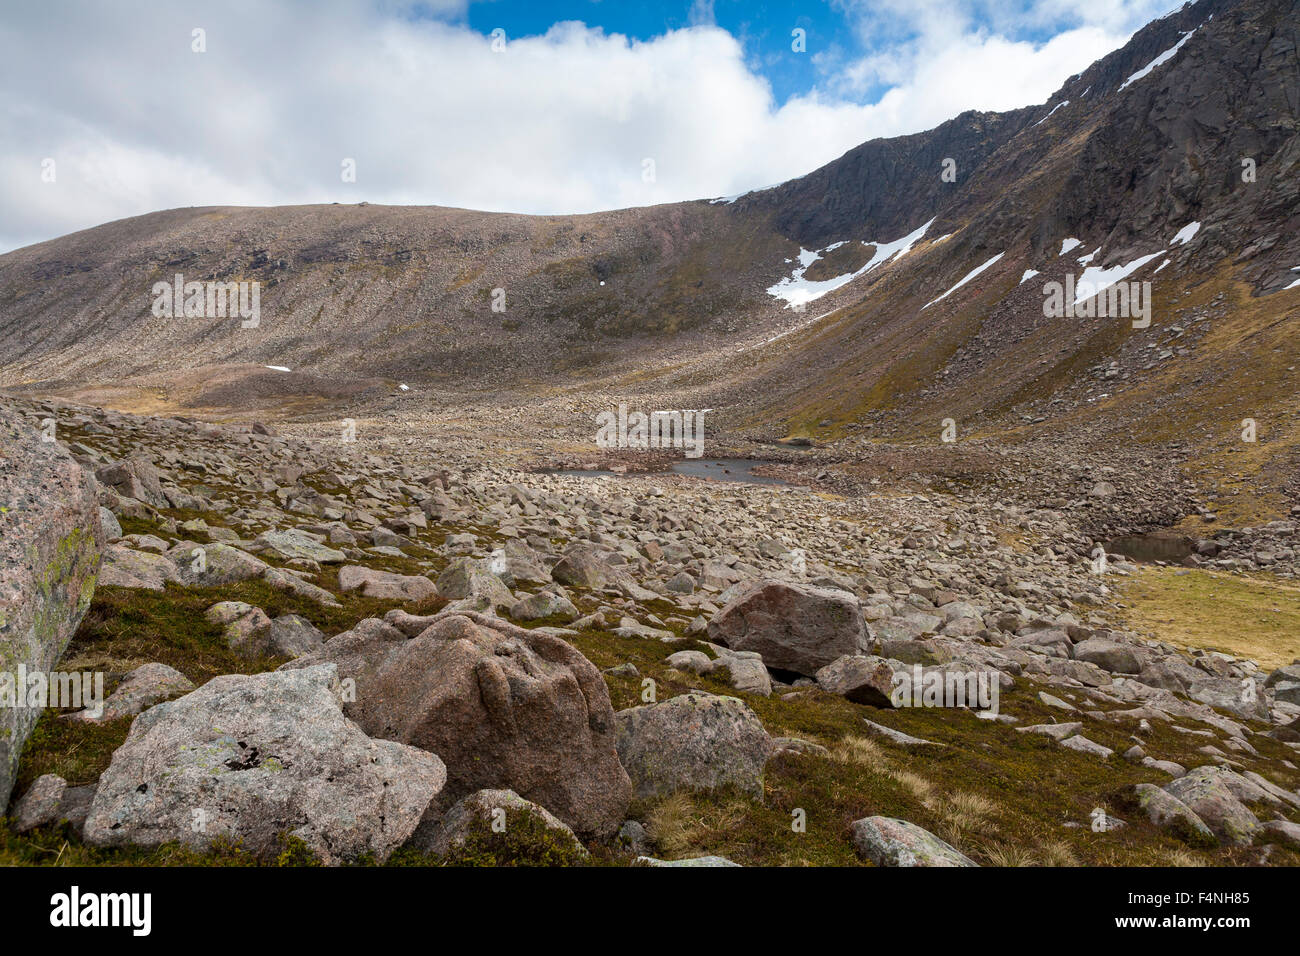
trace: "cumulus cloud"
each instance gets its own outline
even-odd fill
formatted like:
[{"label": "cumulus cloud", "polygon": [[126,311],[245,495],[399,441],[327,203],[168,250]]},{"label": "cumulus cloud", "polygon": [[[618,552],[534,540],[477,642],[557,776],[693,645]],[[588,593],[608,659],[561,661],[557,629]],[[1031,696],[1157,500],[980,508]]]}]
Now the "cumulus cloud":
[{"label": "cumulus cloud", "polygon": [[[544,36],[509,38],[502,50],[464,25],[462,1],[362,5],[341,0],[155,4],[134,0],[106,4],[48,0],[9,11],[0,27],[0,79],[9,95],[0,116],[0,251],[130,215],[176,206],[329,202],[419,203],[534,213],[570,213],[732,194],[806,173],[864,140],[926,129],[968,108],[1004,109],[1043,101],[1068,77],[1127,38],[1127,18],[1087,20],[1044,43],[1014,42],[963,17],[940,28],[916,28],[910,38],[880,56],[838,60],[824,52],[823,84],[780,105],[736,38],[712,23],[712,3],[697,2],[691,25],[642,42],[573,22],[555,24]],[[872,85],[888,88],[875,102],[862,102],[862,91]],[[206,52],[194,52],[194,29],[203,29]],[[345,160],[355,162],[356,182],[341,176]],[[54,160],[54,181],[41,178],[45,160]]]}]

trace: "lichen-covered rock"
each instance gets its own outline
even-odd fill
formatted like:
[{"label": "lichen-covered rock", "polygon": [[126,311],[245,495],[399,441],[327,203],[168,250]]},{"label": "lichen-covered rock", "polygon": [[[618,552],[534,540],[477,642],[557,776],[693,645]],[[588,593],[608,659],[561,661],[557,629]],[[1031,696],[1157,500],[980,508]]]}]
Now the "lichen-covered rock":
[{"label": "lichen-covered rock", "polygon": [[[57,442],[52,442],[10,410],[0,406],[0,674],[15,675],[20,664],[30,671],[48,672],[55,667],[92,599],[104,544],[103,529],[98,510],[96,483]],[[22,747],[41,713],[40,709],[15,705],[0,706],[0,810],[7,807]]]},{"label": "lichen-covered rock", "polygon": [[343,592],[359,591],[362,596],[370,598],[416,602],[435,596],[437,591],[432,579],[419,575],[405,575],[352,565],[346,565],[339,570],[339,589]]},{"label": "lichen-covered rock", "polygon": [[106,723],[139,713],[148,707],[172,697],[192,691],[195,685],[180,672],[169,666],[158,662],[151,662],[137,668],[130,672],[96,712],[88,709],[69,715],[67,719],[91,723]]},{"label": "lichen-covered rock", "polygon": [[648,856],[638,856],[632,865],[639,867],[698,868],[733,867],[739,867],[740,865],[724,857],[713,855],[671,861],[667,861]]},{"label": "lichen-covered rock", "polygon": [[104,551],[103,561],[98,580],[100,586],[129,588],[162,591],[168,582],[180,582],[181,578],[175,564],[165,556],[146,551],[133,549],[121,544],[112,544]]},{"label": "lichen-covered rock", "polygon": [[594,588],[602,587],[611,578],[611,570],[602,559],[599,552],[589,547],[579,545],[569,549],[561,559],[551,570],[551,575],[555,581],[567,585]]},{"label": "lichen-covered rock", "polygon": [[151,462],[139,457],[105,465],[96,470],[96,476],[101,483],[122,497],[134,499],[155,508],[165,508],[170,506],[161,486],[160,473]]},{"label": "lichen-covered rock", "polygon": [[224,585],[262,577],[270,565],[253,555],[227,544],[217,542],[199,545],[191,543],[170,550],[167,555],[173,562],[184,584],[188,586],[207,587]]},{"label": "lichen-covered rock", "polygon": [[286,570],[268,567],[261,577],[272,587],[314,601],[325,606],[334,607],[340,606],[338,600],[332,593],[309,582]]},{"label": "lichen-covered rock", "polygon": [[855,821],[851,826],[853,841],[858,854],[878,866],[905,867],[973,867],[979,865],[928,831],[908,821],[880,816],[874,816]]},{"label": "lichen-covered rock", "polygon": [[341,677],[355,680],[355,701],[347,704],[347,713],[371,736],[401,741],[438,754],[447,763],[448,783],[437,810],[481,788],[507,788],[547,808],[584,838],[611,838],[625,818],[631,787],[615,750],[614,715],[604,677],[584,656],[558,637],[529,631],[485,614],[440,614],[414,639],[391,624],[372,618],[329,640],[319,652],[284,665],[282,669],[300,668],[324,660],[337,663]]},{"label": "lichen-covered rock", "polygon": [[243,657],[251,659],[270,653],[269,638],[273,623],[262,609],[243,602],[225,601],[214,605],[206,611],[207,621],[223,626],[223,636],[228,647]]},{"label": "lichen-covered rock", "polygon": [[58,818],[58,811],[67,788],[66,779],[52,774],[44,774],[36,779],[24,795],[14,803],[12,815],[14,830],[19,833],[25,833],[36,827],[52,822]]},{"label": "lichen-covered rock", "polygon": [[1217,842],[1213,833],[1193,810],[1172,794],[1151,784],[1141,783],[1134,786],[1134,796],[1139,807],[1153,824],[1170,831],[1187,842],[1210,844]]},{"label": "lichen-covered rock", "polygon": [[815,677],[817,684],[830,693],[840,695],[854,702],[882,708],[892,707],[893,669],[887,661],[880,657],[861,655],[844,655],[817,671]]},{"label": "lichen-covered rock", "polygon": [[708,673],[722,677],[736,690],[761,696],[770,696],[772,691],[771,677],[760,655],[753,652],[740,651],[723,653],[716,660],[711,662]]},{"label": "lichen-covered rock", "polygon": [[1273,689],[1276,700],[1293,704],[1300,705],[1300,660],[1289,665],[1278,668],[1269,674],[1264,683],[1264,687]]},{"label": "lichen-covered rock", "polygon": [[437,579],[436,590],[439,596],[452,601],[480,599],[494,609],[507,609],[517,602],[507,586],[480,561],[468,558],[459,558],[449,564]]},{"label": "lichen-covered rock", "polygon": [[410,848],[441,857],[465,845],[476,829],[482,828],[490,832],[507,832],[514,821],[525,815],[540,821],[558,843],[580,856],[587,856],[587,851],[569,827],[540,805],[523,799],[511,789],[484,789],[463,797],[435,822],[425,821],[406,845]]},{"label": "lichen-covered rock", "polygon": [[1195,769],[1164,786],[1165,791],[1179,800],[1198,816],[1222,842],[1234,845],[1250,845],[1259,826],[1259,821],[1247,806],[1238,799],[1225,776],[1232,773],[1219,767],[1206,765]]},{"label": "lichen-covered rock", "polygon": [[253,550],[272,554],[284,560],[302,559],[320,564],[342,563],[347,559],[343,552],[330,548],[324,544],[321,536],[297,528],[284,531],[276,530],[264,532],[256,538],[251,546]]},{"label": "lichen-covered rock", "polygon": [[578,609],[565,596],[547,591],[541,591],[517,602],[511,606],[508,613],[511,618],[520,621],[531,621],[554,616],[569,621],[574,620],[580,616]]},{"label": "lichen-covered rock", "polygon": [[767,667],[811,677],[821,668],[846,655],[865,655],[869,653],[871,636],[854,595],[840,590],[794,584],[775,580],[762,580],[740,590],[713,618],[708,625],[709,640],[732,649],[759,653]]},{"label": "lichen-covered rock", "polygon": [[319,650],[324,642],[324,634],[303,616],[292,614],[286,614],[273,619],[266,639],[270,654],[292,658],[296,658]]},{"label": "lichen-covered rock", "polygon": [[1073,649],[1075,659],[1094,664],[1106,671],[1114,673],[1137,674],[1141,669],[1141,662],[1132,646],[1115,641],[1101,638],[1091,638],[1075,644]]},{"label": "lichen-covered rock", "polygon": [[757,716],[738,698],[690,692],[663,702],[631,708],[617,713],[618,755],[639,798],[662,796],[681,790],[706,790],[729,786],[761,795],[763,769],[772,749],[771,739]]},{"label": "lichen-covered rock", "polygon": [[370,739],[341,712],[336,667],[324,665],[292,671],[217,677],[187,696],[151,708],[139,716],[102,777],[83,830],[88,843],[99,846],[139,845],[149,847],[176,840],[203,849],[220,836],[236,842],[259,857],[275,852],[282,834],[299,838],[326,863],[334,864],[369,854],[380,862],[407,840],[446,781],[445,767],[436,755],[397,742]]}]

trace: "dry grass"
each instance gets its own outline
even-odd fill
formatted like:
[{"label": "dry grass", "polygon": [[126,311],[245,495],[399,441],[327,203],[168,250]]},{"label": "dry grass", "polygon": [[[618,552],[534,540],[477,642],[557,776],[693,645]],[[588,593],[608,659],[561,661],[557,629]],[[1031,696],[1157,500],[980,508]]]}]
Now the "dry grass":
[{"label": "dry grass", "polygon": [[1037,853],[1038,865],[1052,867],[1078,867],[1080,863],[1072,848],[1066,843],[1053,839],[1046,839],[1036,847]]},{"label": "dry grass", "polygon": [[1015,844],[1000,844],[998,845],[989,845],[982,847],[982,853],[989,866],[998,867],[1028,867],[1036,865],[1035,858],[1028,848]]},{"label": "dry grass", "polygon": [[662,858],[670,860],[699,855],[696,849],[711,833],[734,831],[742,825],[748,808],[744,801],[737,799],[727,800],[719,804],[698,804],[689,793],[679,792],[665,798],[654,806],[646,815],[646,830]]},{"label": "dry grass", "polygon": [[921,804],[929,806],[934,802],[936,795],[936,789],[933,783],[925,778],[913,772],[906,770],[889,770],[888,775],[906,789]]},{"label": "dry grass", "polygon": [[844,737],[832,751],[832,757],[840,762],[862,766],[873,769],[883,769],[887,759],[883,748],[873,740],[864,737],[848,735]]},{"label": "dry grass", "polygon": [[1126,624],[1176,645],[1205,648],[1255,660],[1264,668],[1277,668],[1300,657],[1300,587],[1263,576],[1245,577],[1201,570],[1180,571],[1175,569],[1146,567],[1123,587]]},{"label": "dry grass", "polygon": [[958,791],[926,804],[940,819],[938,834],[948,843],[956,845],[966,843],[973,836],[989,836],[998,832],[998,827],[993,818],[997,810],[997,804],[980,794]]}]

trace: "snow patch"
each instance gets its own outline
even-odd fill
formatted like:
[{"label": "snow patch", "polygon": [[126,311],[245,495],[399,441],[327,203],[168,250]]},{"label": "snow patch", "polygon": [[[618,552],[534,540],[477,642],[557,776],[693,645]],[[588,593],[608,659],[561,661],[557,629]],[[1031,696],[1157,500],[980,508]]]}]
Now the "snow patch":
[{"label": "snow patch", "polygon": [[820,252],[801,249],[798,257],[800,266],[794,270],[790,277],[784,278],[766,290],[768,294],[785,301],[791,306],[803,305],[839,288],[860,277],[880,265],[905,255],[922,236],[933,222],[933,218],[913,232],[893,242],[863,242],[863,246],[875,246],[875,251],[871,259],[856,271],[824,280],[811,280],[803,278],[806,270],[826,252],[839,247],[843,242],[835,243]]},{"label": "snow patch", "polygon": [[1039,270],[1026,269],[1023,274],[1019,284],[1023,284],[1030,279],[1040,274]]},{"label": "snow patch", "polygon": [[1062,256],[1082,244],[1082,241],[1076,238],[1067,238],[1063,240],[1060,251],[1057,255]]},{"label": "snow patch", "polygon": [[942,295],[923,306],[923,309],[928,307],[942,300],[988,269],[1003,257],[1006,253],[999,253],[971,271],[951,288]]},{"label": "snow patch", "polygon": [[1198,221],[1194,221],[1180,229],[1171,241],[1171,245],[1176,245],[1185,243],[1191,240],[1197,234],[1202,224]]},{"label": "snow patch", "polygon": [[1132,74],[1119,88],[1120,92],[1131,84],[1147,76],[1156,68],[1174,57],[1178,51],[1197,30],[1195,29],[1182,35],[1181,39],[1172,47],[1161,54],[1142,69]]},{"label": "snow patch", "polygon": [[1076,284],[1076,303],[1095,296],[1139,269],[1148,262],[1164,254],[1165,250],[1160,251],[1137,259],[1127,264],[1107,268],[1097,267],[1087,267],[1079,278]]},{"label": "snow patch", "polygon": [[777,188],[786,184],[782,182],[735,194],[728,196],[719,197],[708,200],[710,204],[730,204],[745,196],[763,192]]},{"label": "snow patch", "polygon": [[284,372],[289,372],[292,370],[287,367],[275,365],[265,365],[264,367],[268,369]]},{"label": "snow patch", "polygon": [[1050,112],[1036,123],[1035,126],[1040,125],[1048,119],[1059,109],[1069,105],[1070,100],[1066,100],[1052,108]]}]

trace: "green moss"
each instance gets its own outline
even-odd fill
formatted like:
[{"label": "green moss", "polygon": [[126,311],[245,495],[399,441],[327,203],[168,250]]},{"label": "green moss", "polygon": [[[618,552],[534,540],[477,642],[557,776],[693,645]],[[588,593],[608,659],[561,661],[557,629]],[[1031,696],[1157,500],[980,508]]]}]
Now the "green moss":
[{"label": "green moss", "polygon": [[266,859],[261,859],[244,849],[236,842],[223,838],[215,840],[204,851],[179,843],[168,843],[158,847],[97,848],[82,843],[72,827],[65,823],[47,825],[21,835],[13,833],[8,820],[0,819],[0,866],[64,866],[75,867],[192,866],[225,867],[274,866],[278,867],[321,866],[320,861],[300,839],[286,834],[279,836],[278,851]]},{"label": "green moss", "polygon": [[389,861],[390,866],[440,865],[445,866],[504,866],[521,867],[586,866],[598,861],[580,851],[568,837],[548,827],[541,819],[528,812],[511,813],[510,825],[500,832],[493,831],[487,821],[475,820],[463,845],[452,849],[445,858],[436,858],[405,849],[397,851]]}]

